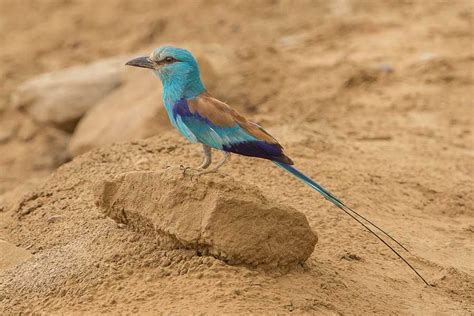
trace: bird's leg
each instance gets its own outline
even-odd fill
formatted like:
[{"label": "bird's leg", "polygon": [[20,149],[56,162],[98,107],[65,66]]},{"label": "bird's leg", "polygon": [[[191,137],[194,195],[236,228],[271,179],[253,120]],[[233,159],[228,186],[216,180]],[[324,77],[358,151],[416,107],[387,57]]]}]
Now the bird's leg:
[{"label": "bird's leg", "polygon": [[185,167],[181,165],[181,169],[182,169],[184,174],[191,170],[194,171],[201,171],[207,168],[208,168],[212,161],[212,156],[211,147],[208,146],[204,144],[202,144],[203,154],[203,160],[202,162],[197,168]]},{"label": "bird's leg", "polygon": [[222,160],[213,168],[209,170],[204,170],[198,173],[197,175],[201,175],[206,174],[213,173],[215,172],[227,162],[230,157],[230,153],[228,152],[224,152],[224,156]]},{"label": "bird's leg", "polygon": [[201,164],[197,169],[200,170],[208,168],[212,161],[212,158],[211,147],[208,146],[203,144],[202,146],[203,150],[203,160]]}]

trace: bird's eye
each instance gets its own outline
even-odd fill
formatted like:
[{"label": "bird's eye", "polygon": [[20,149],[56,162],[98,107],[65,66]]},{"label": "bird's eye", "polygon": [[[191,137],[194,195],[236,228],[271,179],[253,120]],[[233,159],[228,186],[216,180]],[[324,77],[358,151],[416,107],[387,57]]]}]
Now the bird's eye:
[{"label": "bird's eye", "polygon": [[176,61],[176,59],[172,57],[169,56],[167,57],[163,60],[167,63],[171,63]]}]

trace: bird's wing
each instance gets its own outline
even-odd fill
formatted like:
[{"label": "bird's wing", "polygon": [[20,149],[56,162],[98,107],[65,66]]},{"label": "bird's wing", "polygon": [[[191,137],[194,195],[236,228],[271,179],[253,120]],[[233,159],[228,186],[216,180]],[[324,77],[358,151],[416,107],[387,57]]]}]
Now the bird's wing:
[{"label": "bird's wing", "polygon": [[176,122],[178,128],[183,134],[190,133],[198,141],[214,148],[247,156],[263,158],[288,164],[294,164],[284,153],[282,146],[267,132],[257,124],[248,120],[226,104],[205,93],[197,97],[189,100],[183,99],[179,100],[173,107],[173,116]]}]

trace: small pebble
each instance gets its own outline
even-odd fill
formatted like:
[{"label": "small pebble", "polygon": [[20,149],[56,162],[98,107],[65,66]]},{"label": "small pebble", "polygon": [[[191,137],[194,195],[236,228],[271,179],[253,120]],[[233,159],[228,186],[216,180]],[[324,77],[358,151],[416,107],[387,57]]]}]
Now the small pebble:
[{"label": "small pebble", "polygon": [[58,215],[54,215],[56,216],[52,216],[47,219],[47,222],[50,223],[54,223],[62,221],[64,218],[65,217]]}]

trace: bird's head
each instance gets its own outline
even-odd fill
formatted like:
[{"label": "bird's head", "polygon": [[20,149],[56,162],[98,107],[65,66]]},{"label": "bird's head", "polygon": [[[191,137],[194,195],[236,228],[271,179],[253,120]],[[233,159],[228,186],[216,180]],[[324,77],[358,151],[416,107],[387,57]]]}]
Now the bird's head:
[{"label": "bird's head", "polygon": [[193,56],[188,50],[169,46],[162,46],[152,51],[151,56],[138,57],[127,62],[126,65],[145,68],[153,70],[155,73],[161,80],[164,85],[178,81],[188,83],[197,82],[201,83],[198,64]]}]

